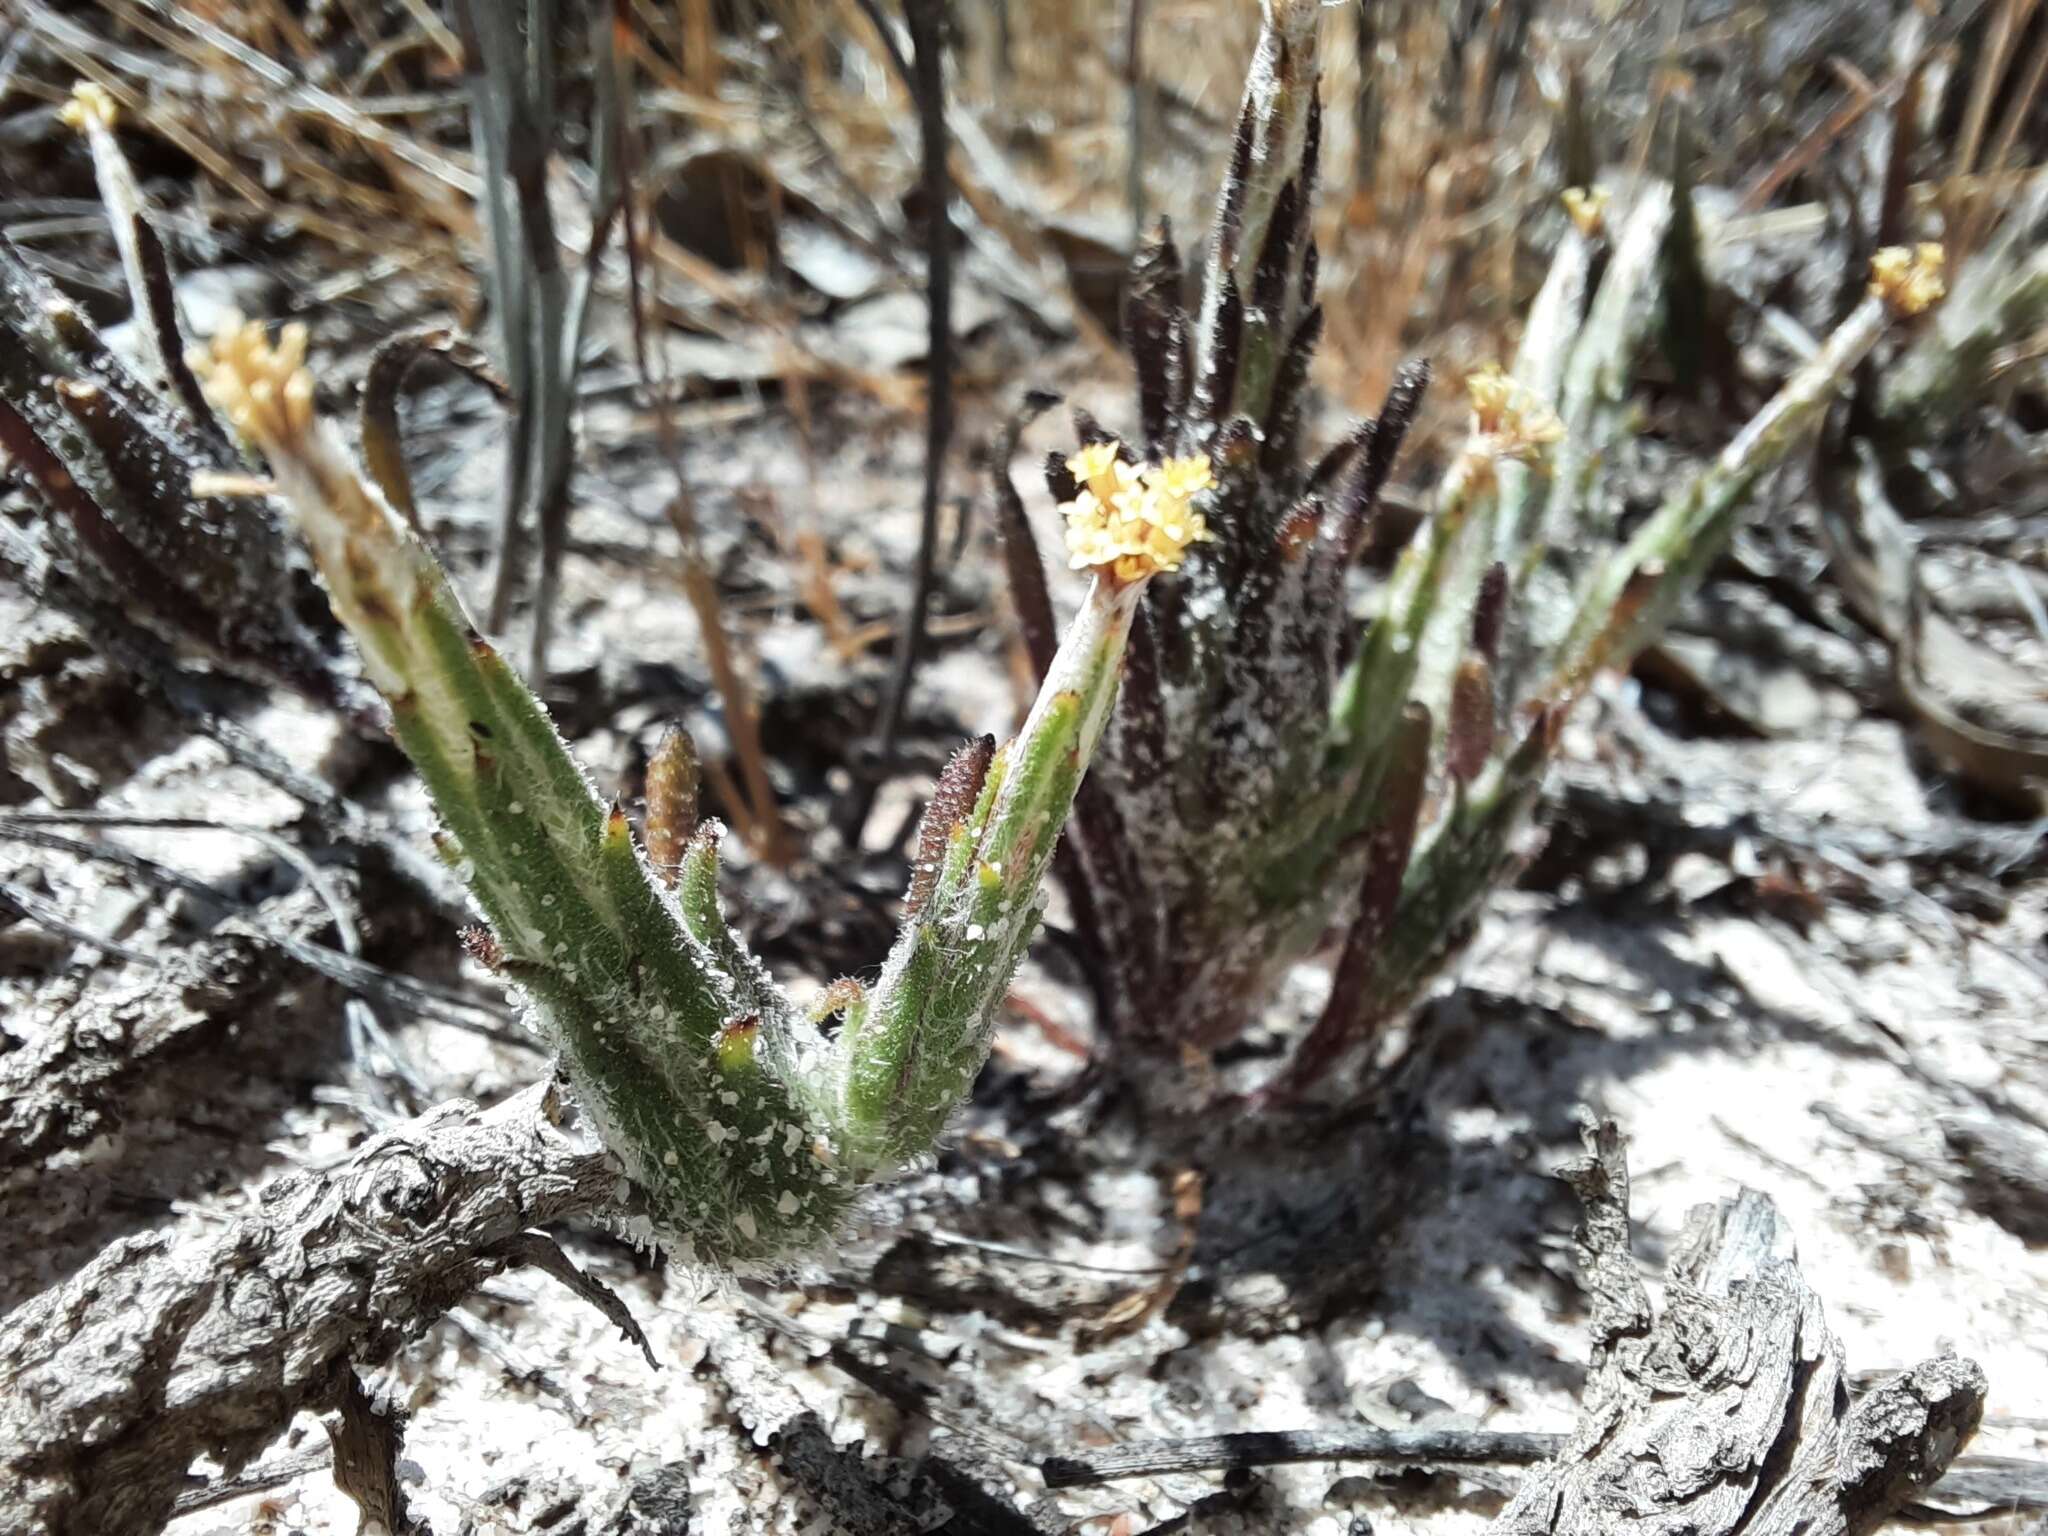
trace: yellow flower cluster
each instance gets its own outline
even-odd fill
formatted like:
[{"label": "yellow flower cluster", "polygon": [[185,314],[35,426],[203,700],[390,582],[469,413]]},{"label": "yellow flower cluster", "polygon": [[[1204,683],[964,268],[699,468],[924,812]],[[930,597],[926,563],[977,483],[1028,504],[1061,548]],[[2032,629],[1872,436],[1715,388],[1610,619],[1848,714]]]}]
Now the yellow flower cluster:
[{"label": "yellow flower cluster", "polygon": [[1943,274],[1945,251],[1940,243],[1926,242],[1914,247],[1894,246],[1881,249],[1872,256],[1870,292],[1881,299],[1897,314],[1903,317],[1918,316],[1946,296]]},{"label": "yellow flower cluster", "polygon": [[[209,401],[244,440],[262,451],[274,480],[261,488],[281,498],[310,547],[337,616],[357,637],[370,678],[388,697],[406,697],[414,687],[412,639],[402,635],[425,581],[435,581],[433,558],[409,537],[386,501],[364,478],[334,432],[316,413],[313,376],[305,365],[308,338],[304,325],[287,324],[273,346],[262,324],[230,312],[209,344],[188,348],[184,359]],[[221,481],[199,482],[208,493],[221,493]]]},{"label": "yellow flower cluster", "polygon": [[1077,498],[1061,506],[1068,523],[1066,539],[1072,569],[1095,569],[1118,583],[1134,583],[1180,566],[1190,545],[1213,538],[1194,500],[1215,483],[1207,454],[1168,459],[1155,466],[1138,466],[1119,457],[1119,445],[1111,442],[1089,446],[1067,460],[1067,467],[1082,487]]},{"label": "yellow flower cluster", "polygon": [[1536,394],[1491,363],[1474,372],[1466,382],[1473,411],[1475,440],[1471,451],[1489,460],[1512,459],[1528,462],[1542,458],[1544,450],[1564,437],[1565,427],[1552,408]]},{"label": "yellow flower cluster", "polygon": [[272,456],[304,440],[313,425],[313,380],[304,365],[307,348],[306,327],[296,323],[283,326],[277,346],[272,347],[260,322],[244,320],[230,312],[209,345],[188,348],[184,359],[208,398],[242,436]]},{"label": "yellow flower cluster", "polygon": [[1610,194],[1606,189],[1597,187],[1570,187],[1563,192],[1562,201],[1571,220],[1582,235],[1590,239],[1600,235],[1604,231],[1606,209],[1610,200]]},{"label": "yellow flower cluster", "polygon": [[60,120],[69,127],[80,132],[92,127],[111,129],[116,125],[118,113],[115,101],[104,87],[92,82],[80,82],[74,86],[73,94],[59,113]]}]

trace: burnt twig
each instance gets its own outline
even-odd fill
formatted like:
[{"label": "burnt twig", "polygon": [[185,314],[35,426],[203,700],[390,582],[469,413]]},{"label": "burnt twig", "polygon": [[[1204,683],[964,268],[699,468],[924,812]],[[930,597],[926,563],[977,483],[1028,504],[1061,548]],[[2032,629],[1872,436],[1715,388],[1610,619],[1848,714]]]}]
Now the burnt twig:
[{"label": "burnt twig", "polygon": [[1048,1488],[1067,1488],[1140,1477],[1307,1462],[1366,1461],[1411,1464],[1528,1464],[1548,1459],[1564,1446],[1567,1437],[1561,1434],[1467,1429],[1411,1430],[1350,1429],[1331,1431],[1282,1431],[1239,1433],[1137,1443],[1083,1455],[1048,1457],[1040,1466]]},{"label": "burnt twig", "polygon": [[892,766],[914,676],[923,651],[936,562],[945,461],[952,430],[952,348],[953,228],[949,210],[952,188],[947,163],[949,142],[945,111],[944,46],[946,7],[942,0],[905,0],[905,16],[911,40],[911,54],[906,62],[877,6],[863,4],[914,98],[919,120],[921,159],[921,195],[925,216],[928,321],[926,449],[919,543],[913,568],[912,591],[876,733],[876,753],[872,773],[854,790],[840,825],[850,840],[857,840],[879,785]]}]

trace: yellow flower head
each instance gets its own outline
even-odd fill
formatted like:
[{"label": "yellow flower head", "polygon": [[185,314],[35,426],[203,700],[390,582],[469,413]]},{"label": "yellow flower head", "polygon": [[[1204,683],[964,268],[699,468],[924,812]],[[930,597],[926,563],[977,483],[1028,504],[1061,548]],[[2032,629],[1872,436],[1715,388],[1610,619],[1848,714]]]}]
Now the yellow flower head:
[{"label": "yellow flower head", "polygon": [[1513,398],[1515,383],[1497,364],[1489,363],[1472,373],[1466,381],[1467,392],[1474,414],[1474,430],[1492,433],[1497,429]]},{"label": "yellow flower head", "polygon": [[1942,274],[1945,263],[1945,250],[1939,243],[1925,242],[1914,247],[1894,246],[1879,250],[1872,258],[1870,292],[1881,299],[1900,317],[1912,317],[1921,314],[1944,297],[1946,290]]},{"label": "yellow flower head", "polygon": [[66,126],[79,131],[92,127],[112,128],[117,120],[117,108],[112,96],[101,86],[93,82],[81,82],[75,85],[71,96],[60,112],[60,119]]},{"label": "yellow flower head", "polygon": [[1605,210],[1611,197],[1607,190],[1597,187],[1570,187],[1563,192],[1562,200],[1569,216],[1582,235],[1591,238],[1601,233],[1605,223]]},{"label": "yellow flower head", "polygon": [[1165,459],[1153,473],[1161,493],[1185,501],[1212,487],[1215,483],[1207,454],[1198,454],[1190,457]]},{"label": "yellow flower head", "polygon": [[307,329],[297,322],[283,327],[276,345],[272,346],[261,323],[229,313],[209,345],[189,347],[184,358],[208,399],[243,437],[273,456],[307,438],[313,423],[313,380],[304,365],[307,348]]},{"label": "yellow flower head", "polygon": [[1566,429],[1551,407],[1533,392],[1491,363],[1471,374],[1466,383],[1472,405],[1474,441],[1469,451],[1487,460],[1512,459],[1528,462],[1543,458],[1545,449],[1563,438]]},{"label": "yellow flower head", "polygon": [[1114,493],[1104,485],[1112,481],[1117,467],[1121,463],[1118,443],[1113,440],[1084,447],[1066,461],[1069,470],[1082,485],[1104,496]]},{"label": "yellow flower head", "polygon": [[1212,538],[1196,499],[1214,483],[1206,453],[1141,468],[1118,457],[1117,443],[1088,446],[1067,461],[1068,469],[1082,485],[1078,496],[1061,507],[1068,524],[1066,540],[1072,568],[1097,570],[1119,583],[1134,583],[1179,567],[1189,545]]}]

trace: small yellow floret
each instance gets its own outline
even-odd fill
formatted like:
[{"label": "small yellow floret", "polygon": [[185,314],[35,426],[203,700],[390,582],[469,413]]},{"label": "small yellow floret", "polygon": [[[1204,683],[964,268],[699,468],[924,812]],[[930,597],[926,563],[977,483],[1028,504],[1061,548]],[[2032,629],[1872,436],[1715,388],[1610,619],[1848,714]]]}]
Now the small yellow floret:
[{"label": "small yellow floret", "polygon": [[1491,458],[1535,459],[1543,450],[1564,437],[1564,425],[1546,402],[1492,363],[1477,370],[1466,381],[1474,415],[1473,432],[1481,441],[1475,446]]},{"label": "small yellow floret", "polygon": [[1605,221],[1605,211],[1610,199],[1609,191],[1598,187],[1570,187],[1563,192],[1562,200],[1568,214],[1581,234],[1589,238],[1595,237],[1602,232]]},{"label": "small yellow floret", "polygon": [[304,364],[308,339],[305,325],[295,323],[284,326],[274,347],[261,324],[229,313],[209,346],[189,347],[184,359],[208,398],[240,434],[270,454],[303,441],[313,425],[314,382]]},{"label": "small yellow floret", "polygon": [[1493,432],[1512,401],[1515,383],[1497,364],[1489,363],[1472,373],[1466,381],[1467,392],[1475,416],[1475,431]]},{"label": "small yellow floret", "polygon": [[113,128],[117,120],[117,107],[111,95],[104,87],[92,82],[79,82],[74,88],[70,98],[60,112],[60,120],[68,127],[82,132],[90,127]]},{"label": "small yellow floret", "polygon": [[1118,457],[1118,445],[1111,443],[1088,447],[1066,461],[1082,488],[1077,498],[1061,507],[1068,524],[1066,539],[1072,569],[1097,569],[1119,583],[1134,583],[1180,566],[1190,545],[1212,538],[1195,499],[1214,483],[1207,454],[1169,459],[1158,465],[1140,468]]},{"label": "small yellow floret", "polygon": [[1069,470],[1081,484],[1092,489],[1114,473],[1116,466],[1120,463],[1119,446],[1114,440],[1084,447],[1066,461]]},{"label": "small yellow floret", "polygon": [[1212,487],[1215,483],[1210,461],[1206,453],[1163,460],[1155,472],[1157,485],[1162,494],[1187,500]]},{"label": "small yellow floret", "polygon": [[1945,296],[1946,288],[1942,274],[1945,263],[1945,249],[1937,242],[1924,242],[1912,248],[1897,246],[1880,249],[1872,258],[1870,292],[1881,299],[1900,317],[1910,317],[1922,314]]}]

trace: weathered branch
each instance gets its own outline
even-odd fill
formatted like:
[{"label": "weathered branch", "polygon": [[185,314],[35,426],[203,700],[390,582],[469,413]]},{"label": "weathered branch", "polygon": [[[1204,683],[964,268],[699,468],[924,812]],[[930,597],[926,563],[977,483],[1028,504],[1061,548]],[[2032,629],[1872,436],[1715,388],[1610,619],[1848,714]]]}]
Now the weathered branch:
[{"label": "weathered branch", "polygon": [[276,992],[288,973],[277,952],[242,934],[227,933],[194,948],[138,983],[83,1001],[25,1045],[0,1057],[0,1175],[26,1168],[64,1149],[79,1147],[118,1128],[132,1100],[174,1059],[206,1047],[231,1018],[244,1014]]},{"label": "weathered branch", "polygon": [[541,1084],[487,1110],[454,1102],[374,1140],[339,1168],[281,1178],[265,1190],[255,1210],[224,1228],[170,1227],[121,1239],[65,1282],[19,1308],[0,1325],[0,1528],[4,1536],[146,1536],[170,1518],[197,1455],[213,1455],[231,1477],[260,1453],[300,1408],[333,1405],[345,1365],[371,1366],[508,1263],[532,1261],[517,1236],[535,1226],[592,1212],[612,1199],[620,1183],[616,1165],[591,1142],[557,1124],[554,1092]]},{"label": "weathered branch", "polygon": [[374,1526],[397,1536],[413,1536],[419,1528],[408,1520],[400,1484],[399,1464],[406,1416],[395,1404],[378,1405],[366,1390],[354,1369],[345,1363],[337,1367],[333,1392],[338,1409],[328,1425],[335,1484],[357,1504],[364,1528]]},{"label": "weathered branch", "polygon": [[1943,1508],[2031,1507],[2044,1496],[2043,1469],[2033,1464],[1954,1458],[1977,1425],[1986,1386],[1975,1364],[1946,1355],[1890,1377],[1851,1403],[1838,1343],[1826,1328],[1820,1302],[1799,1274],[1788,1230],[1769,1199],[1753,1191],[1697,1212],[1667,1281],[1665,1309],[1656,1316],[1629,1249],[1628,1177],[1622,1136],[1611,1121],[1585,1130],[1592,1156],[1563,1170],[1586,1209],[1579,1235],[1591,1313],[1592,1359],[1579,1430],[1573,1435],[1479,1429],[1341,1430],[1231,1434],[1132,1444],[1044,1461],[1041,1472],[1052,1489],[1163,1474],[1311,1461],[1364,1461],[1408,1465],[1511,1465],[1538,1462],[1492,1529],[1509,1536],[1863,1536],[1891,1516],[1930,1517]]},{"label": "weathered branch", "polygon": [[1627,1174],[1622,1137],[1611,1121],[1585,1128],[1590,1157],[1564,1171],[1587,1208],[1580,1239],[1594,1322],[1594,1351],[1578,1431],[1555,1460],[1533,1471],[1491,1529],[1499,1536],[1643,1536],[1682,1530],[1700,1536],[1863,1536],[1937,1481],[1977,1426],[1987,1385],[1976,1364],[1947,1354],[1899,1373],[1852,1403],[1839,1344],[1798,1268],[1789,1230],[1769,1198],[1754,1191],[1696,1210],[1667,1278],[1664,1308],[1653,1316],[1628,1247]]}]

